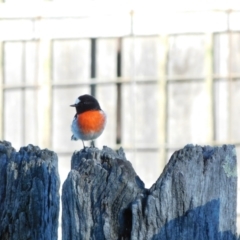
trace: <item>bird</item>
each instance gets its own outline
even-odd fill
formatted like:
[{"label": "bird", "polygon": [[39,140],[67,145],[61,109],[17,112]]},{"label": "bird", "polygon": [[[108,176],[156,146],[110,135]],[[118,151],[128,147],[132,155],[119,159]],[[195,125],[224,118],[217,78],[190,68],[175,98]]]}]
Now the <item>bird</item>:
[{"label": "bird", "polygon": [[86,94],[82,95],[77,98],[74,104],[70,105],[70,107],[75,107],[76,109],[76,113],[73,119],[71,126],[72,135],[71,140],[77,141],[78,140],[82,140],[83,146],[84,150],[85,148],[84,141],[90,141],[91,139],[91,146],[94,147],[94,143],[93,140],[99,137],[102,133],[105,127],[107,118],[105,113],[101,108],[99,103],[96,98],[90,95]]}]

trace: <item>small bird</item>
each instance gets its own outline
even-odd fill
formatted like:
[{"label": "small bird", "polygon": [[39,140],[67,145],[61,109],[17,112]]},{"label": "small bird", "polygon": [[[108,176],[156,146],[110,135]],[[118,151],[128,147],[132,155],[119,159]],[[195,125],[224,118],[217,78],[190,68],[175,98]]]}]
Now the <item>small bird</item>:
[{"label": "small bird", "polygon": [[71,138],[71,140],[75,140],[75,141],[79,139],[83,141],[83,146],[85,149],[84,141],[88,141],[91,140],[91,146],[95,147],[94,146],[93,140],[99,137],[102,133],[105,127],[107,118],[105,113],[104,112],[101,108],[98,102],[93,96],[86,94],[85,95],[79,96],[76,100],[74,104],[70,105],[71,107],[75,107],[76,109],[76,113],[72,122],[71,129],[71,130],[73,134]]}]

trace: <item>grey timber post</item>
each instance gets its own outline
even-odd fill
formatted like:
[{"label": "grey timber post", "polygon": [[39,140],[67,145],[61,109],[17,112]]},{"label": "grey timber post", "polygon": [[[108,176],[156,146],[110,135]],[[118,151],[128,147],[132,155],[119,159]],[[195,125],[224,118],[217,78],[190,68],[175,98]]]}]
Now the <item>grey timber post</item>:
[{"label": "grey timber post", "polygon": [[5,142],[0,142],[0,240],[57,240],[58,234],[59,198],[59,188],[60,182],[58,172],[58,162],[57,155],[53,152],[46,149],[41,151],[37,146],[30,145],[21,148],[19,152],[16,152],[9,142],[3,141]]},{"label": "grey timber post", "polygon": [[160,176],[150,189],[146,189],[143,183],[134,170],[131,164],[126,158],[122,149],[116,152],[105,146],[101,151],[95,148],[87,148],[73,154],[71,165],[72,169],[63,185],[62,194],[62,230],[63,240],[86,240],[90,239],[99,240],[106,239],[110,240],[121,239],[144,240],[152,239],[165,240],[207,240],[230,240],[237,239],[236,231],[237,172],[235,147],[231,145],[225,145],[221,147],[199,146],[188,145],[174,153]]}]

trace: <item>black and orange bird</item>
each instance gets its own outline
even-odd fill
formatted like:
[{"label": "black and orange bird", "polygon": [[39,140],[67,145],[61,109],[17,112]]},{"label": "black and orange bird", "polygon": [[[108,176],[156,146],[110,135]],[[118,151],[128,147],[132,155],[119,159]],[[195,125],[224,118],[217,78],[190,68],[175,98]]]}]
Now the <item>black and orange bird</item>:
[{"label": "black and orange bird", "polygon": [[76,113],[72,122],[71,129],[71,130],[73,134],[71,138],[71,140],[82,140],[83,144],[84,149],[85,148],[84,141],[92,141],[90,146],[94,146],[93,141],[95,139],[99,137],[102,133],[105,127],[106,123],[106,115],[102,109],[101,108],[98,102],[93,96],[86,94],[85,95],[79,96],[76,100],[74,104],[70,105],[71,107],[75,107],[76,109]]}]

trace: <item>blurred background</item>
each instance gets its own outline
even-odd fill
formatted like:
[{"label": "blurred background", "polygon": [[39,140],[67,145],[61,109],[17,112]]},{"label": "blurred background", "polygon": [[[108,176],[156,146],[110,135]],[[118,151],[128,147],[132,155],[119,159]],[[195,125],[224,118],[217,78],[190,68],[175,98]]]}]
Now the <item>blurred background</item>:
[{"label": "blurred background", "polygon": [[62,183],[70,170],[70,161],[73,151],[82,149],[82,141],[72,142],[70,127],[75,111],[68,106],[74,103],[77,97],[86,93],[96,96],[103,110],[107,113],[108,121],[105,131],[95,144],[100,149],[104,144],[114,149],[124,148],[127,159],[131,161],[137,173],[149,188],[156,181],[173,152],[189,143],[201,145],[211,145],[234,144],[240,157],[240,130],[239,126],[240,112],[240,5],[239,0],[231,1],[199,1],[195,0],[149,1],[76,1],[64,0],[42,1],[0,0],[0,112],[0,138],[11,142],[17,151],[22,146],[32,144],[55,151],[59,157],[59,167]]}]

